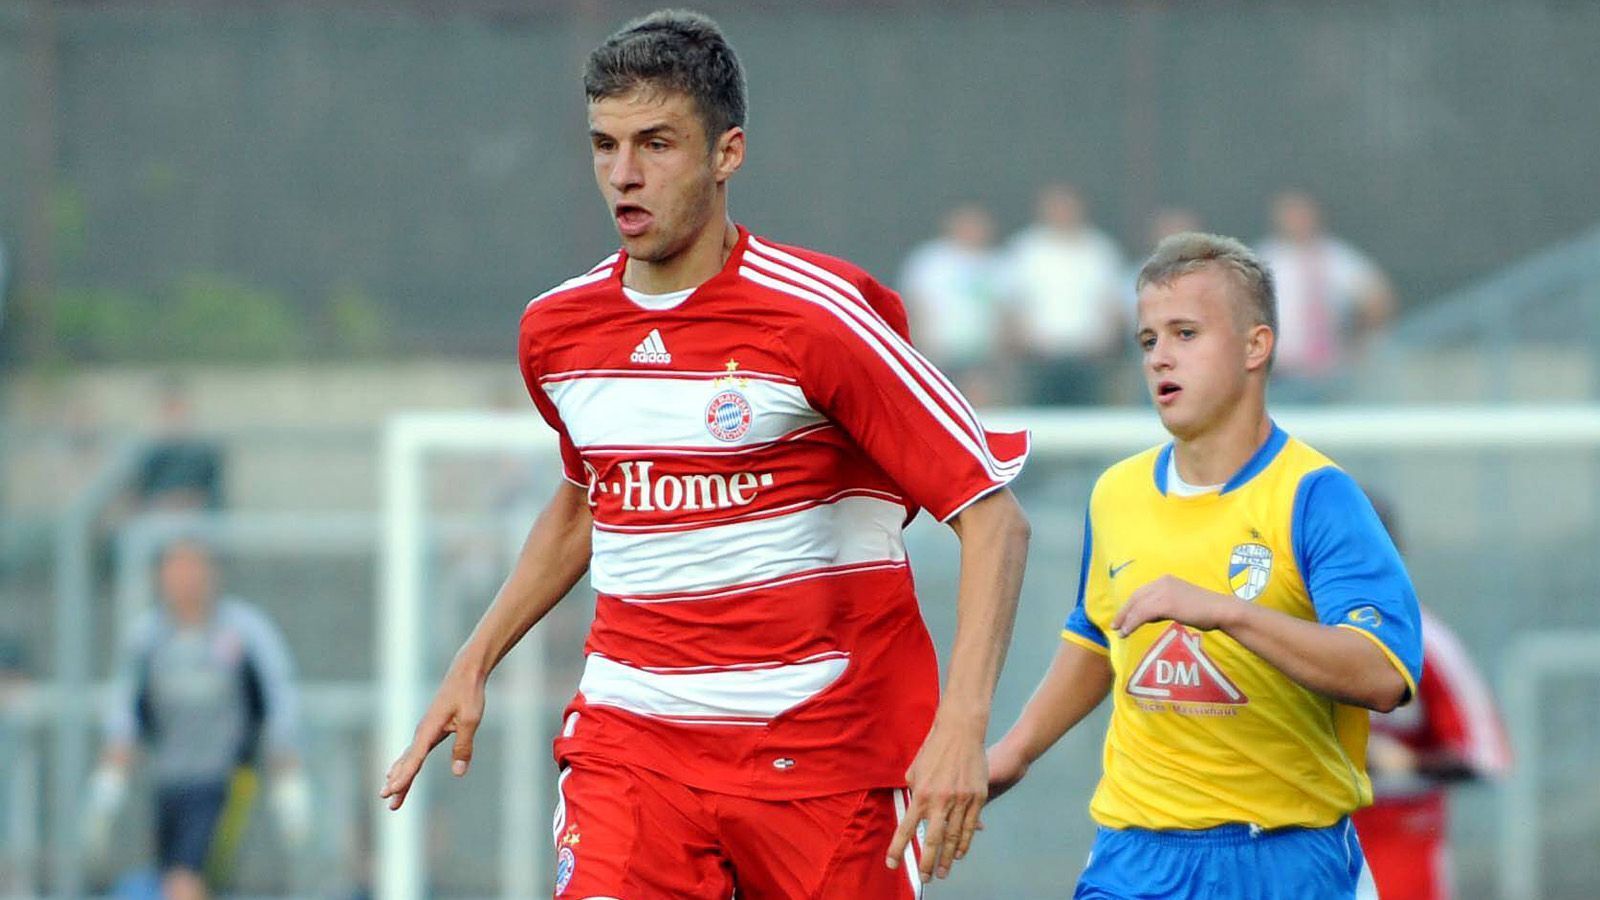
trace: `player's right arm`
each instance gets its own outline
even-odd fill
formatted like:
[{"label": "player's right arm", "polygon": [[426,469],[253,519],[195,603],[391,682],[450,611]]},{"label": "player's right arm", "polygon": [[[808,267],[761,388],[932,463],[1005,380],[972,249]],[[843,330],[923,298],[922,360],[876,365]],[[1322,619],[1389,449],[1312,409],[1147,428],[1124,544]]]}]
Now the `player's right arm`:
[{"label": "player's right arm", "polygon": [[1107,656],[1070,639],[1062,641],[1049,668],[1016,722],[1001,739],[987,751],[990,802],[1020,782],[1034,762],[1103,701],[1113,684],[1113,671]]},{"label": "player's right arm", "polygon": [[391,767],[379,796],[388,800],[390,809],[400,808],[426,756],[450,734],[455,734],[452,771],[458,776],[465,775],[472,755],[473,739],[484,710],[484,688],[490,673],[511,648],[566,595],[586,571],[589,563],[592,519],[585,489],[565,480],[535,522],[511,572],[468,639],[456,655],[405,753]]}]

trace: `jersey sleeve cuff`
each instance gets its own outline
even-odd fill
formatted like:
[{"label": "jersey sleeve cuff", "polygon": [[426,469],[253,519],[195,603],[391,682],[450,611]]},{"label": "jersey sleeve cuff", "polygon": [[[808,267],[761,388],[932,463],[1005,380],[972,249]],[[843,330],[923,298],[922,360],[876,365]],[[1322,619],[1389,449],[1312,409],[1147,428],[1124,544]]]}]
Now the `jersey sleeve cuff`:
[{"label": "jersey sleeve cuff", "polygon": [[1409,670],[1398,657],[1379,636],[1363,628],[1348,624],[1341,623],[1334,627],[1347,629],[1363,636],[1378,646],[1389,662],[1402,677],[1406,687],[1406,695],[1401,705],[1409,704],[1417,695],[1417,686],[1414,679]]},{"label": "jersey sleeve cuff", "polygon": [[564,480],[581,489],[588,490],[588,485],[584,482],[580,481],[569,474],[565,472],[563,472],[562,476]]},{"label": "jersey sleeve cuff", "polygon": [[1020,452],[1003,463],[1011,468],[996,478],[991,474],[992,480],[955,505],[948,513],[936,516],[941,523],[947,523],[973,504],[994,492],[1009,485],[1021,471],[1031,451],[1031,432],[1025,431],[1014,433],[997,433],[985,431],[984,438],[992,446],[997,439],[1020,440]]},{"label": "jersey sleeve cuff", "polygon": [[1103,657],[1109,657],[1109,648],[1104,646],[1090,638],[1068,628],[1064,628],[1061,632],[1061,639],[1091,651]]}]

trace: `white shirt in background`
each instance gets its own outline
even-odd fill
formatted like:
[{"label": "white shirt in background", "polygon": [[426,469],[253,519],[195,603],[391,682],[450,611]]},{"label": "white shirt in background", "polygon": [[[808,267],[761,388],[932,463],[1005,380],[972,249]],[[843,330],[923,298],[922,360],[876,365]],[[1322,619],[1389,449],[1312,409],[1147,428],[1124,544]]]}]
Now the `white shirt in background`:
[{"label": "white shirt in background", "polygon": [[1021,321],[1022,337],[1032,351],[1051,357],[1103,355],[1115,346],[1123,319],[1121,279],[1126,268],[1116,244],[1103,232],[1086,227],[1067,233],[1036,224],[1019,233],[1010,244],[1004,263],[1008,292]]}]

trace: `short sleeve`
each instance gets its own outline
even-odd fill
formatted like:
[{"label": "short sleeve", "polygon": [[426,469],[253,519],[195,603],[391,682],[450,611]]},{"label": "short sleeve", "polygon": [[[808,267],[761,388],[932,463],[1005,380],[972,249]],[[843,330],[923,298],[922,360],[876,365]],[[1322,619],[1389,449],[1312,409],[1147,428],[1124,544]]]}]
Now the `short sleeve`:
[{"label": "short sleeve", "polygon": [[997,433],[986,430],[971,407],[952,383],[905,339],[905,310],[897,295],[872,281],[861,289],[842,281],[827,292],[803,292],[816,309],[805,321],[812,326],[785,334],[785,343],[813,405],[848,433],[865,454],[897,483],[909,500],[946,522],[975,501],[1010,482],[1020,472],[1029,449],[1027,432]]},{"label": "short sleeve", "polygon": [[556,408],[539,382],[539,373],[531,345],[529,331],[529,319],[525,316],[522,323],[522,335],[519,344],[519,364],[529,396],[542,418],[557,434],[564,479],[579,487],[587,490],[588,482],[582,458]]},{"label": "short sleeve", "polygon": [[1091,621],[1087,613],[1086,604],[1090,581],[1093,554],[1093,530],[1090,512],[1085,512],[1081,562],[1076,601],[1064,624],[1062,638],[1105,656],[1109,651],[1108,641],[1103,631]]},{"label": "short sleeve", "polygon": [[1365,494],[1348,474],[1330,466],[1305,475],[1297,489],[1292,526],[1295,557],[1321,624],[1353,629],[1376,642],[1407,682],[1408,698],[1416,695],[1422,671],[1422,641],[1420,613],[1415,592],[1396,548]]}]

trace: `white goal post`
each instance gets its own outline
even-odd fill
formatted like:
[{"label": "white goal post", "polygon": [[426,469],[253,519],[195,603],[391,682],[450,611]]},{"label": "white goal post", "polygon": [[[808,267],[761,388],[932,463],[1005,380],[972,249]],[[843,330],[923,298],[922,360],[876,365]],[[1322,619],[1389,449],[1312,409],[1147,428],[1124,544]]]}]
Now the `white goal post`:
[{"label": "white goal post", "polygon": [[[423,597],[427,458],[438,452],[524,452],[538,455],[553,467],[559,465],[553,433],[533,414],[453,412],[403,414],[390,419],[384,432],[381,473],[383,526],[378,578],[382,593],[376,625],[381,702],[377,711],[378,750],[385,766],[407,746],[431,688],[423,669]],[[1282,408],[1274,416],[1289,432],[1327,451],[1405,449],[1414,454],[1430,449],[1499,450],[1520,448],[1589,449],[1600,447],[1600,405]],[[1130,453],[1166,439],[1153,411],[1144,408],[1071,411],[1018,409],[987,412],[982,418],[991,429],[1030,429],[1035,457],[1082,457]],[[421,900],[427,886],[423,824],[428,813],[428,796],[420,778],[403,811],[394,814],[375,801],[376,885],[378,900]],[[1528,877],[1527,847],[1511,841],[1504,847],[1507,877]],[[516,784],[515,790],[533,792],[524,802],[510,796],[506,802],[532,804],[541,786],[537,782]],[[551,765],[534,766],[532,778],[549,780]],[[540,841],[526,845],[528,853],[538,853],[546,846]],[[532,887],[523,882],[514,888],[518,893]]]}]

